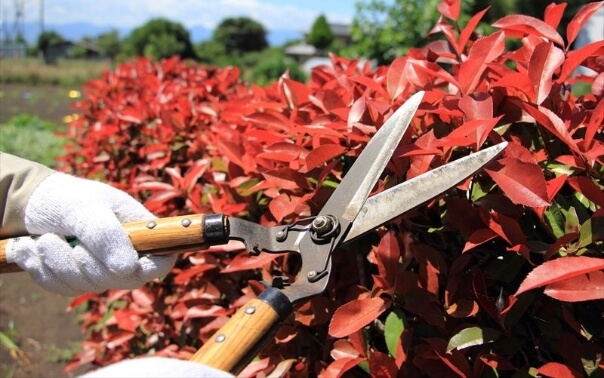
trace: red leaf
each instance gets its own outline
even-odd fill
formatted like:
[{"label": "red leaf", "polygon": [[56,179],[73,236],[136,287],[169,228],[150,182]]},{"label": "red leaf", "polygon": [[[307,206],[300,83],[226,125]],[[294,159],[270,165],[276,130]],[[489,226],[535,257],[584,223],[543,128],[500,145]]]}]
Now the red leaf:
[{"label": "red leaf", "polygon": [[576,191],[582,193],[585,197],[596,204],[599,208],[604,208],[604,191],[591,179],[586,176],[575,176],[568,179],[569,185],[573,187]]},{"label": "red leaf", "polygon": [[283,84],[283,90],[291,108],[296,108],[300,106],[309,102],[309,98],[312,93],[310,89],[302,83],[297,82],[290,79],[285,78],[282,80]]},{"label": "red leaf", "polygon": [[367,359],[361,357],[353,358],[346,357],[334,361],[317,376],[320,378],[338,378],[340,377],[349,370],[356,366]]},{"label": "red leaf", "polygon": [[471,234],[466,242],[464,247],[462,253],[467,251],[477,246],[485,243],[497,237],[496,233],[490,229],[486,228],[482,228],[484,229],[479,229],[475,231]]},{"label": "red leaf", "polygon": [[370,355],[369,362],[369,367],[370,373],[372,377],[376,377],[393,378],[397,377],[398,369],[394,360],[386,354],[377,351],[373,351]]},{"label": "red leaf", "polygon": [[141,123],[143,117],[140,109],[137,109],[133,107],[126,107],[118,113],[117,118],[124,121],[134,123]]},{"label": "red leaf", "polygon": [[490,7],[488,7],[483,10],[479,12],[472,16],[460,34],[459,39],[458,45],[460,50],[464,50],[463,49],[469,40],[470,37],[473,33],[476,27],[480,22],[480,21],[484,15]]},{"label": "red leaf", "polygon": [[516,296],[527,291],[550,284],[567,280],[571,278],[593,272],[604,270],[604,258],[597,258],[581,256],[573,257],[570,256],[548,261],[538,266],[532,271],[527,276],[521,284],[515,295]]},{"label": "red leaf", "polygon": [[598,40],[586,45],[574,50],[570,51],[567,55],[562,66],[560,74],[556,81],[559,83],[566,81],[573,73],[577,67],[583,63],[589,58],[593,56],[597,56],[602,53],[598,51],[604,47],[604,40]]},{"label": "red leaf", "polygon": [[307,155],[305,160],[307,169],[311,170],[328,161],[342,154],[346,151],[346,148],[340,145],[334,144],[326,144],[318,147],[314,149]]},{"label": "red leaf", "polygon": [[542,170],[538,165],[529,163],[523,162],[515,158],[506,158],[497,161],[504,166],[494,171],[495,164],[485,170],[494,180],[505,195],[515,203],[531,207],[537,207],[548,206],[546,185]]},{"label": "red leaf", "polygon": [[530,104],[525,103],[520,107],[528,112],[536,121],[557,137],[566,143],[571,150],[578,151],[576,143],[568,131],[564,121],[556,114],[549,109],[541,106],[535,107]]},{"label": "red leaf", "polygon": [[467,121],[480,119],[484,120],[493,118],[493,99],[490,95],[478,94],[474,94],[465,96],[460,99],[458,104],[459,108],[463,111]]},{"label": "red leaf", "polygon": [[335,338],[340,338],[345,337],[357,331],[374,320],[389,307],[390,302],[378,297],[372,298],[364,298],[354,300],[338,308],[335,312],[329,326],[329,335]]},{"label": "red leaf", "polygon": [[500,28],[513,33],[511,34],[519,33],[522,35],[531,35],[546,38],[564,48],[564,41],[558,32],[549,25],[542,21],[530,16],[522,15],[512,15],[510,16],[506,16],[493,23],[492,26]]},{"label": "red leaf", "polygon": [[[488,219],[484,220],[488,223],[489,228],[511,245],[526,244],[526,239],[518,221],[511,217],[506,216],[495,211],[491,211],[487,213]],[[480,214],[484,217],[485,211]]]},{"label": "red leaf", "polygon": [[567,26],[567,37],[569,45],[575,40],[579,32],[583,27],[590,17],[596,12],[598,8],[604,4],[601,0],[600,2],[596,2],[590,3],[581,8],[576,14]]},{"label": "red leaf", "polygon": [[565,57],[563,51],[556,47],[550,42],[545,42],[536,46],[530,59],[528,69],[528,75],[533,84],[534,92],[536,96],[534,99],[539,106],[550,94],[552,86],[552,78],[554,73],[564,61]]},{"label": "red leaf", "polygon": [[216,268],[216,264],[199,264],[183,271],[174,277],[174,283],[181,285],[185,285],[190,279],[190,278],[198,275],[206,271]]},{"label": "red leaf", "polygon": [[500,56],[503,52],[505,48],[504,40],[505,36],[503,33],[497,32],[489,36],[477,40],[471,48],[466,61],[461,64],[459,74],[459,83],[462,94],[472,93],[478,84],[480,79],[488,64]]},{"label": "red leaf", "polygon": [[585,144],[587,148],[591,147],[594,138],[599,128],[601,128],[604,123],[604,99],[601,99],[597,106],[593,111],[588,125],[586,130],[585,137]]},{"label": "red leaf", "polygon": [[445,138],[440,141],[446,142],[446,146],[471,146],[476,151],[478,151],[485,141],[488,136],[502,116],[492,119],[479,119],[468,121],[458,128],[454,130]]},{"label": "red leaf", "polygon": [[98,294],[94,293],[88,293],[75,297],[69,304],[67,309],[71,310],[83,303],[98,296]]},{"label": "red leaf", "polygon": [[604,271],[595,271],[587,274],[576,276],[560,282],[557,282],[547,285],[544,291],[544,294],[561,301],[570,302],[575,302],[593,300],[600,300],[604,299]]},{"label": "red leaf", "polygon": [[537,373],[545,376],[554,378],[563,377],[581,377],[582,375],[574,371],[565,365],[560,363],[554,362],[549,362],[537,369]]},{"label": "red leaf", "polygon": [[120,331],[113,333],[110,337],[107,343],[107,348],[109,349],[113,349],[125,343],[133,338],[135,334],[131,332],[123,331]]},{"label": "red leaf", "polygon": [[140,324],[140,316],[134,312],[122,309],[116,309],[113,314],[116,320],[118,327],[122,330],[130,332],[134,332]]},{"label": "red leaf", "polygon": [[399,259],[401,255],[400,246],[397,238],[394,232],[388,232],[383,235],[377,248],[376,257],[378,267],[378,271],[381,277],[385,279],[391,287],[395,287],[396,283],[396,273]]},{"label": "red leaf", "polygon": [[565,3],[556,4],[552,3],[546,7],[544,17],[544,22],[550,26],[554,29],[558,29],[557,28],[562,18],[567,4]]},{"label": "red leaf", "polygon": [[457,21],[459,17],[461,6],[461,0],[445,0],[437,5],[437,8],[442,15],[454,21]]},{"label": "red leaf", "polygon": [[562,176],[557,177],[546,182],[547,195],[547,199],[551,202],[567,180],[568,176],[566,175],[560,175]]},{"label": "red leaf", "polygon": [[221,273],[231,273],[239,271],[255,269],[259,268],[271,262],[277,258],[286,254],[282,253],[277,254],[273,253],[269,253],[263,252],[256,256],[252,256],[249,254],[244,252],[239,254],[223,269],[222,269]]},{"label": "red leaf", "polygon": [[277,221],[280,222],[286,217],[294,212],[298,204],[298,201],[284,193],[283,193],[274,199],[269,203],[269,209]]}]

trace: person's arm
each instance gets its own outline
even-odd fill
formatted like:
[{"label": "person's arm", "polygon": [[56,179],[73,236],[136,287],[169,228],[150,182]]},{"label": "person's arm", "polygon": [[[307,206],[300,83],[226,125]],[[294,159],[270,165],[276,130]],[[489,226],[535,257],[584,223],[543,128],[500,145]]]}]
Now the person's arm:
[{"label": "person's arm", "polygon": [[27,232],[24,221],[25,217],[25,207],[31,194],[41,181],[51,174],[55,172],[51,169],[40,164],[17,157],[0,151],[0,238],[5,238],[26,235]]},{"label": "person's arm", "polygon": [[[2,218],[2,237],[22,235],[38,235],[38,237],[22,237],[11,239],[6,246],[6,258],[9,263],[16,263],[22,269],[28,272],[37,283],[48,290],[65,295],[73,296],[88,292],[100,292],[110,289],[134,289],[155,278],[167,274],[175,263],[176,255],[139,257],[121,223],[156,218],[144,206],[126,193],[110,186],[96,181],[79,178],[55,171],[17,157],[2,153],[0,157],[2,174],[0,178]],[[77,237],[77,245],[72,247],[67,241],[67,237]]]}]

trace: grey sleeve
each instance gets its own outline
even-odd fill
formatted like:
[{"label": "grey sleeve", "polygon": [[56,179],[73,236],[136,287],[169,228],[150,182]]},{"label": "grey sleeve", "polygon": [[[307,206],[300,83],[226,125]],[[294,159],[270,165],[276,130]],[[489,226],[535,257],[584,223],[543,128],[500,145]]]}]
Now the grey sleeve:
[{"label": "grey sleeve", "polygon": [[43,179],[55,171],[40,164],[5,153],[0,151],[0,238],[14,237],[24,235],[27,233],[24,222],[25,214],[25,207],[30,196],[33,191]]}]

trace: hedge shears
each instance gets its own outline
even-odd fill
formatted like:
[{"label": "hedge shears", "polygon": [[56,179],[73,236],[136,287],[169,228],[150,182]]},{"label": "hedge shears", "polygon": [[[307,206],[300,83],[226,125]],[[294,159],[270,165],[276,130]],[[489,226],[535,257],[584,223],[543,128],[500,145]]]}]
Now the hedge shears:
[{"label": "hedge shears", "polygon": [[[293,282],[287,277],[274,277],[261,294],[247,303],[195,353],[191,360],[235,374],[245,367],[277,330],[281,322],[292,313],[294,304],[324,292],[332,276],[332,256],[339,247],[378,227],[400,215],[440,195],[477,172],[501,153],[506,146],[504,142],[446,164],[370,197],[374,186],[400,142],[423,98],[423,92],[418,92],[402,105],[373,136],[323,207],[317,215],[286,225],[267,227],[248,221],[219,214],[198,214],[127,223],[123,225],[139,254],[165,254],[177,251],[189,251],[227,243],[231,240],[241,241],[250,255],[258,255],[263,251],[271,253],[295,253],[300,255],[301,267]],[[0,245],[0,271],[19,270],[16,266],[9,267],[4,256],[5,240]]]}]

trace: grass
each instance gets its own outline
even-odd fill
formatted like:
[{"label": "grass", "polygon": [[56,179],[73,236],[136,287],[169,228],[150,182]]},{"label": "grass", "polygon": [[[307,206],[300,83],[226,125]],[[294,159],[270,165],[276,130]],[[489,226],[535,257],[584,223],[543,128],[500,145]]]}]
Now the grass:
[{"label": "grass", "polygon": [[57,85],[65,87],[78,86],[84,83],[90,79],[99,77],[103,71],[111,69],[111,63],[106,60],[60,59],[54,64],[48,65],[38,58],[27,57],[25,58],[6,58],[0,60],[0,83],[7,84],[7,83],[30,84],[35,85],[46,84]]},{"label": "grass", "polygon": [[56,133],[62,131],[65,127],[41,119],[35,116],[23,114],[9,119],[6,123],[0,124],[0,151],[19,156],[42,164],[51,167],[56,165],[55,159],[63,152],[64,139],[56,135]]}]

